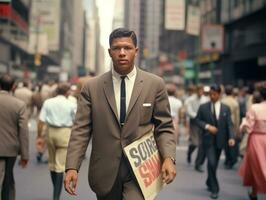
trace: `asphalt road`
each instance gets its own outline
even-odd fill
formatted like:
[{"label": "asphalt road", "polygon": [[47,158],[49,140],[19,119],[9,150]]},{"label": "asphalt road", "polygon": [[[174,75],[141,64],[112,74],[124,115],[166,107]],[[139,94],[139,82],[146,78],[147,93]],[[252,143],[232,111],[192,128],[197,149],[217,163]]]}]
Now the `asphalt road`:
[{"label": "asphalt road", "polygon": [[[15,175],[17,200],[48,200],[52,199],[52,188],[49,171],[47,164],[36,164],[34,140],[36,133],[35,122],[31,121],[31,140],[30,151],[31,159],[27,169],[21,169],[17,164],[15,167]],[[206,173],[199,173],[194,170],[193,166],[186,163],[186,143],[184,140],[178,148],[177,146],[177,176],[174,182],[164,188],[162,192],[158,195],[157,200],[172,200],[176,199],[185,200],[204,200],[209,199],[209,193],[206,189],[205,185]],[[218,172],[218,177],[220,184],[220,188],[219,200],[248,200],[247,195],[247,189],[242,186],[241,180],[237,173],[238,166],[231,170],[224,169],[221,160]],[[87,154],[87,159],[83,162],[79,177],[78,183],[77,196],[75,197],[69,196],[63,189],[61,197],[62,200],[96,200],[96,197],[89,187],[87,179],[88,175],[88,166],[90,149],[89,147]],[[260,198],[261,200],[266,198]]]}]

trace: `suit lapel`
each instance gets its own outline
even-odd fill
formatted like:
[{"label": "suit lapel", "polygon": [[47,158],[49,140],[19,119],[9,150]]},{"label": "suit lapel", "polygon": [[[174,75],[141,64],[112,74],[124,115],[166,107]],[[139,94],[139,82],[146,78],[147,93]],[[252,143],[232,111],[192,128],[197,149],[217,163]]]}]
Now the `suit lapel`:
[{"label": "suit lapel", "polygon": [[119,122],[117,110],[115,99],[114,90],[113,86],[112,75],[111,71],[109,71],[104,78],[104,92],[108,102],[112,110],[115,115],[118,122]]},{"label": "suit lapel", "polygon": [[222,103],[221,104],[220,111],[218,121],[220,121],[223,113],[224,111],[224,107]]},{"label": "suit lapel", "polygon": [[138,98],[140,95],[141,91],[143,87],[143,74],[141,70],[137,68],[137,73],[133,89],[130,101],[128,108],[126,118],[129,115]]}]

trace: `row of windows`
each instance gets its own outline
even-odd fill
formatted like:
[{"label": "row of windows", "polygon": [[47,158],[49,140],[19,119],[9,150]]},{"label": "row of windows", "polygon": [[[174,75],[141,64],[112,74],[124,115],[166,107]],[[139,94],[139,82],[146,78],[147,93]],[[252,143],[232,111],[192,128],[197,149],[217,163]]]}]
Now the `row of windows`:
[{"label": "row of windows", "polygon": [[236,20],[246,15],[256,11],[266,6],[266,0],[222,0],[221,9],[221,19],[222,23],[225,23]]}]

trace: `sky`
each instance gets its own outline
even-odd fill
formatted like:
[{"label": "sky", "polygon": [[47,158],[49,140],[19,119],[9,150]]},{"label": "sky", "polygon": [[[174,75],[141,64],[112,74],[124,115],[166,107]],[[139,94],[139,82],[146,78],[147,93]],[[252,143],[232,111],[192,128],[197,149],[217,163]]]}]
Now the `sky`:
[{"label": "sky", "polygon": [[109,35],[112,30],[112,24],[113,18],[114,6],[115,0],[97,0],[97,4],[99,9],[100,25],[101,29],[101,43],[104,47],[106,50],[109,46]]}]

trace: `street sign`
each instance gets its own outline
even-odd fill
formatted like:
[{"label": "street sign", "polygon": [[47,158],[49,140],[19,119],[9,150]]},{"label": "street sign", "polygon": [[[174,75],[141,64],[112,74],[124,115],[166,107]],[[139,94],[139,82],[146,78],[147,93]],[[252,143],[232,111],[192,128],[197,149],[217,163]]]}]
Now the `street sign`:
[{"label": "street sign", "polygon": [[188,7],[187,20],[186,32],[189,34],[197,36],[200,34],[200,11],[199,7],[189,5]]},{"label": "street sign", "polygon": [[204,26],[203,24],[201,35],[201,47],[202,51],[207,52],[223,52],[224,50],[224,28],[222,25],[214,24],[205,24]]}]

